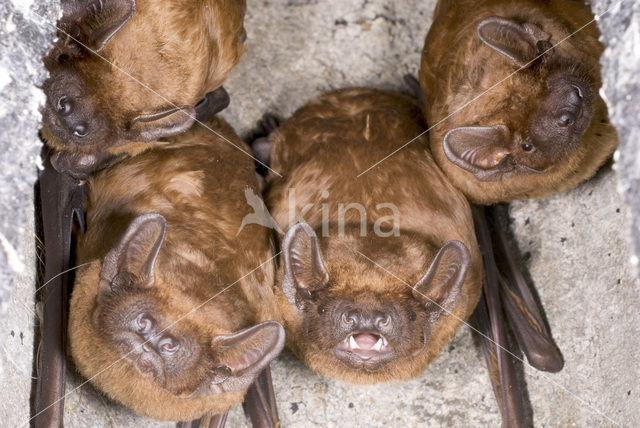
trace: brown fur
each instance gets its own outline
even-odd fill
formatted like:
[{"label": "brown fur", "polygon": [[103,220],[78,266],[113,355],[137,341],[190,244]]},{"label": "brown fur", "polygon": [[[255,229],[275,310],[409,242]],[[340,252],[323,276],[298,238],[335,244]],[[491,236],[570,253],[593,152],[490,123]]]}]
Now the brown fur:
[{"label": "brown fur", "polygon": [[[542,1],[524,0],[513,1],[509,0],[441,0],[436,7],[433,23],[427,36],[421,63],[420,82],[427,99],[426,117],[429,126],[437,125],[430,131],[430,145],[435,159],[455,186],[465,193],[473,202],[485,204],[529,197],[541,197],[572,188],[592,175],[613,152],[617,144],[616,132],[608,120],[606,105],[597,93],[601,85],[599,59],[602,49],[596,24],[592,23],[544,55],[544,59],[524,69],[447,119],[447,116],[518,69],[514,62],[482,42],[476,31],[478,24],[487,17],[500,16],[517,22],[534,24],[551,36],[549,45],[556,44],[593,19],[589,6],[579,1],[553,0]],[[540,108],[548,75],[562,68],[575,71],[576,78],[584,82],[593,99],[589,107],[594,111],[591,120],[575,147],[552,147],[548,154],[551,159],[550,167],[542,173],[528,173],[517,170],[498,174],[490,181],[480,180],[470,172],[452,163],[443,150],[443,140],[447,131],[464,126],[476,126],[507,125],[517,148],[535,127],[534,118]],[[544,126],[538,126],[538,131],[544,132]]]},{"label": "brown fur", "polygon": [[[123,161],[90,179],[87,212],[87,233],[79,240],[78,263],[92,262],[78,270],[71,300],[69,331],[71,352],[78,370],[107,395],[138,412],[158,419],[185,420],[197,418],[206,413],[221,413],[242,400],[244,390],[214,394],[198,393],[197,387],[207,375],[207,367],[216,357],[215,349],[209,352],[211,338],[224,334],[230,334],[266,320],[278,320],[278,313],[271,287],[274,280],[274,263],[269,261],[273,253],[267,229],[249,224],[238,234],[242,218],[252,211],[244,199],[246,188],[260,194],[252,159],[198,124],[186,133],[140,155]],[[159,308],[154,317],[164,319],[165,324],[175,321],[218,293],[222,293],[167,330],[175,337],[188,335],[199,344],[190,343],[192,354],[202,355],[193,368],[180,374],[170,390],[163,387],[151,376],[141,374],[119,348],[108,339],[118,318],[139,301],[153,301]],[[166,236],[154,267],[155,284],[132,297],[125,293],[101,304],[100,284],[105,255],[118,244],[126,229],[136,217],[146,213],[159,213],[167,220]],[[239,147],[244,145],[228,125],[218,118],[208,124]]]},{"label": "brown fur", "polygon": [[[462,194],[449,184],[427,151],[427,139],[423,137],[359,179],[358,172],[382,158],[403,141],[408,141],[424,129],[420,108],[409,97],[368,89],[348,89],[327,93],[303,107],[270,136],[272,167],[284,177],[269,176],[265,200],[278,225],[285,231],[298,221],[289,217],[290,202],[288,192],[295,188],[295,213],[299,214],[303,206],[310,202],[316,204],[302,219],[315,230],[328,276],[328,286],[322,290],[310,289],[314,302],[301,310],[291,303],[281,288],[275,292],[284,317],[288,345],[310,368],[324,375],[356,383],[368,383],[410,378],[420,373],[451,339],[459,326],[471,313],[479,297],[482,277],[480,253],[477,247],[469,206]],[[319,320],[334,313],[336,299],[366,309],[376,308],[397,313],[402,330],[394,344],[399,356],[393,361],[373,370],[356,370],[336,358],[331,350],[335,343],[331,327]],[[427,313],[405,282],[413,286],[422,276],[439,248],[448,240],[461,240],[471,252],[471,261],[458,303],[450,316],[443,315],[428,328]],[[375,223],[391,212],[376,205],[384,202],[395,204],[399,211],[399,236],[383,237],[375,236],[372,228]],[[361,203],[367,210],[367,237],[360,237],[359,214],[354,210],[346,211],[344,232],[340,233],[337,216],[339,203]],[[328,238],[322,232],[323,203],[327,205],[329,223]],[[400,279],[395,279],[355,252],[361,252],[386,268]],[[280,267],[277,284],[282,284],[284,272]],[[381,230],[388,232],[391,224],[385,223]],[[423,349],[423,331],[429,337]],[[413,311],[414,321],[409,320]]]},{"label": "brown fur", "polygon": [[[45,64],[51,75],[44,86],[48,99],[44,112],[43,136],[49,145],[57,150],[93,153],[143,137],[130,134],[134,117],[170,110],[176,106],[193,106],[207,93],[221,86],[231,69],[237,64],[245,49],[242,37],[245,0],[208,0],[195,2],[188,0],[136,0],[134,14],[108,41],[103,48],[91,44],[91,35],[102,21],[113,19],[107,11],[98,16],[82,11],[73,13],[79,6],[68,6],[60,23],[61,28],[89,47],[98,50],[101,57],[88,51],[63,33],[46,59]],[[60,96],[79,93],[74,108],[82,109],[91,133],[85,138],[75,138],[63,125],[56,113],[56,103]],[[122,5],[132,0],[105,0],[105,5]],[[183,114],[179,112],[176,120],[183,120]],[[68,0],[67,4],[75,5],[76,0]]]}]

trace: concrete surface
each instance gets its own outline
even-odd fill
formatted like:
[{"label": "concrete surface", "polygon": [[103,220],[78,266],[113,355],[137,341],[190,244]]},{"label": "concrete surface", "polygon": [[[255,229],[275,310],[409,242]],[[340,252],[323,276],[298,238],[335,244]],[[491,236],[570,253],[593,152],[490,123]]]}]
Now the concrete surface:
[{"label": "concrete surface", "polygon": [[612,122],[617,128],[620,138],[619,149],[615,156],[620,175],[619,191],[623,194],[628,205],[633,246],[636,256],[632,261],[640,273],[640,265],[637,257],[640,253],[640,155],[640,129],[638,122],[640,115],[640,79],[638,75],[640,68],[640,2],[633,0],[599,0],[594,2],[594,12],[602,17],[598,23],[602,33],[602,41],[607,47],[601,59],[604,82],[602,93],[607,101]]},{"label": "concrete surface", "polygon": [[[3,392],[0,401],[0,418],[2,425],[11,424],[16,426],[27,421],[30,413],[29,404],[31,384],[34,335],[35,303],[34,293],[36,280],[35,269],[36,264],[34,230],[33,187],[36,177],[41,144],[37,134],[41,117],[38,109],[45,97],[35,85],[45,80],[46,74],[40,58],[49,50],[49,41],[53,38],[54,28],[43,24],[47,21],[56,22],[57,6],[46,0],[17,0],[0,2],[0,169],[2,177],[0,181],[0,388]],[[45,22],[38,15],[44,16]]]},{"label": "concrete surface", "polygon": [[[527,262],[554,335],[565,357],[565,369],[556,375],[537,372],[527,367],[524,371],[536,427],[577,426],[640,426],[640,374],[638,369],[640,321],[638,284],[631,269],[625,208],[617,190],[617,178],[609,164],[593,180],[568,193],[542,200],[513,203],[511,211],[516,241]],[[385,0],[290,0],[248,1],[247,25],[249,51],[226,85],[233,102],[224,115],[241,134],[246,136],[265,110],[287,116],[322,90],[353,85],[403,89],[402,75],[417,71],[421,49],[435,0],[407,0],[400,2]],[[460,330],[452,343],[422,375],[412,381],[364,387],[349,385],[315,376],[290,354],[285,353],[272,365],[282,423],[289,427],[336,426],[409,426],[437,427],[498,426],[500,420],[484,364],[474,345],[469,327]],[[20,355],[10,350],[16,367],[5,359],[8,353],[3,349],[5,373],[0,381],[4,394],[0,404],[4,426],[26,425],[27,402],[24,395],[30,383],[31,304],[33,247],[32,232],[28,227],[11,242],[27,265],[23,282],[15,285],[14,299],[26,305],[13,304],[19,319],[15,322],[7,315],[1,328],[3,346],[25,342]],[[167,427],[173,424],[148,421],[109,401],[70,372],[66,410],[66,427]],[[614,50],[608,51],[611,82],[620,77],[617,71],[640,56],[633,52],[623,58]],[[640,20],[626,17],[616,31],[632,40]],[[228,427],[246,426],[246,421],[239,407],[230,416]],[[33,49],[46,50],[42,35],[50,31],[39,23],[43,34],[33,31]],[[6,214],[24,210],[27,226],[30,222],[29,201],[24,200]],[[3,144],[24,145],[3,130]],[[6,14],[0,14],[0,32],[8,31]],[[7,45],[7,37],[0,38],[0,49],[26,49]],[[15,129],[36,131],[33,120]],[[637,116],[629,116],[625,126],[637,128]],[[14,73],[20,72],[14,65],[10,69],[2,55],[0,65]],[[23,78],[33,81],[41,80],[40,71]],[[28,84],[14,93],[27,94],[33,87]],[[597,9],[615,1],[595,1]],[[629,95],[610,85],[607,91]],[[638,144],[637,133],[629,142]],[[629,72],[638,81],[638,71]],[[614,47],[619,38],[610,40]],[[18,331],[26,335],[21,341]]]}]

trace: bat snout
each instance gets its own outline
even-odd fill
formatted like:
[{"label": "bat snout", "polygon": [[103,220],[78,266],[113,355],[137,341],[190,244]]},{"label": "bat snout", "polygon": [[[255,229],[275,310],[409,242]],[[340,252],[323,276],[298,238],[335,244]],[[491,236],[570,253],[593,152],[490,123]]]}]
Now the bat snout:
[{"label": "bat snout", "polygon": [[84,83],[78,74],[70,71],[63,71],[52,76],[45,86],[45,91],[47,98],[46,111],[44,117],[50,131],[63,142],[81,145],[91,144],[94,135],[101,122],[101,114],[88,95]]},{"label": "bat snout", "polygon": [[78,108],[78,100],[64,94],[55,101],[55,112],[61,124],[67,131],[70,134],[77,138],[84,138],[89,134],[90,128],[88,121],[83,115],[81,109]]},{"label": "bat snout", "polygon": [[355,369],[376,370],[395,358],[395,351],[389,339],[393,334],[395,324],[393,315],[382,310],[367,310],[360,308],[347,307],[341,312],[339,323],[339,329],[344,335],[335,347],[334,352],[337,358],[350,367]]},{"label": "bat snout", "polygon": [[340,321],[341,327],[347,331],[354,330],[367,330],[367,329],[383,331],[393,327],[393,323],[392,316],[388,313],[376,310],[368,312],[356,309],[348,309],[341,313]]}]

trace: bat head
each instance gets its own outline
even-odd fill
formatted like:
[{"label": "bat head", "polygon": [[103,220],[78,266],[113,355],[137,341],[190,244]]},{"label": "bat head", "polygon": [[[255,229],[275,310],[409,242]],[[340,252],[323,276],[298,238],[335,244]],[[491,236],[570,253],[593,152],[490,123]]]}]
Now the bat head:
[{"label": "bat head", "polygon": [[239,402],[245,391],[258,375],[284,347],[284,328],[276,321],[266,321],[244,329],[230,331],[224,319],[224,308],[220,308],[211,315],[211,309],[176,291],[179,285],[166,283],[166,277],[154,274],[155,265],[164,240],[166,225],[164,218],[157,214],[146,214],[136,218],[129,227],[120,242],[105,256],[99,275],[99,283],[93,306],[88,312],[84,335],[72,319],[70,334],[75,363],[98,387],[117,400],[139,412],[156,418],[179,420],[198,417],[207,412],[219,413]]},{"label": "bat head", "polygon": [[[518,177],[544,175],[565,167],[570,157],[583,156],[585,149],[581,140],[592,123],[599,84],[596,59],[575,54],[561,46],[552,50],[552,37],[535,24],[493,16],[482,20],[476,28],[476,36],[483,42],[477,55],[483,59],[475,61],[467,76],[473,89],[465,86],[464,91],[454,96],[462,105],[476,97],[477,99],[449,118],[434,134],[449,161],[458,167],[472,174],[474,179],[481,182],[498,181],[519,186]],[[494,88],[497,78],[510,76]]]},{"label": "bat head", "polygon": [[417,375],[439,351],[444,342],[432,343],[441,321],[456,309],[462,293],[462,288],[470,258],[468,249],[458,241],[449,241],[439,249],[423,248],[410,255],[417,257],[408,263],[401,259],[406,248],[413,246],[412,239],[371,237],[366,247],[386,256],[389,262],[406,266],[413,265],[416,259],[432,259],[426,270],[415,273],[421,275],[415,284],[407,284],[378,269],[362,256],[352,250],[357,241],[329,238],[320,241],[312,228],[305,223],[299,223],[288,231],[283,241],[283,272],[282,289],[287,305],[299,322],[298,331],[287,331],[292,347],[311,368],[324,375],[358,383],[371,383],[396,379],[404,379]]},{"label": "bat head", "polygon": [[[134,0],[67,0],[63,2],[63,15],[59,22],[58,38],[52,50],[45,59],[45,65],[50,74],[43,87],[47,99],[43,112],[43,137],[54,148],[66,154],[63,158],[55,160],[54,167],[61,171],[87,170],[99,161],[97,154],[107,148],[134,142],[154,141],[179,134],[190,128],[195,120],[194,104],[207,92],[219,86],[244,51],[244,43],[240,39],[244,9],[243,1],[228,8],[229,12],[221,10],[217,2],[210,14],[223,15],[227,19],[224,23],[214,22],[210,31],[227,31],[225,38],[215,33],[207,43],[208,33],[188,38],[184,36],[177,17],[170,17],[174,26],[166,26],[159,30],[154,27],[156,15],[171,13],[171,8],[160,3],[149,5],[139,1],[139,11]],[[189,50],[189,43],[197,44],[198,52],[192,61],[184,61],[184,49]],[[223,55],[221,49],[231,51]],[[188,23],[197,28],[199,23]],[[227,41],[236,37],[238,41]]]}]

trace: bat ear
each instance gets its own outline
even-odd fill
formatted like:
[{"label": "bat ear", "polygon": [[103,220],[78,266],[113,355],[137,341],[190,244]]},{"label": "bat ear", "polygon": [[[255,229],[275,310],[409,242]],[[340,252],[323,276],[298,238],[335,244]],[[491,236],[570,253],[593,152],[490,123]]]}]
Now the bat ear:
[{"label": "bat ear", "polygon": [[413,286],[413,297],[425,305],[428,315],[429,321],[433,323],[438,320],[443,311],[449,314],[454,310],[458,302],[462,287],[470,261],[470,253],[466,246],[460,241],[449,241],[441,247],[424,276]]},{"label": "bat ear", "polygon": [[472,173],[480,180],[489,181],[496,172],[507,172],[511,166],[507,161],[512,151],[512,142],[509,129],[504,125],[495,125],[493,126],[479,126],[454,128],[445,135],[443,142],[443,149],[449,160],[456,165]]},{"label": "bat ear", "polygon": [[213,338],[211,344],[212,350],[217,362],[206,382],[208,383],[205,394],[229,392],[247,389],[256,378],[283,349],[285,342],[285,332],[283,326],[275,321],[266,321],[231,335],[221,335]]},{"label": "bat ear", "polygon": [[134,141],[152,141],[177,135],[184,132],[190,128],[195,121],[196,114],[195,109],[191,106],[182,106],[151,114],[139,115],[131,120],[127,134],[127,139]]},{"label": "bat ear", "polygon": [[100,274],[100,282],[101,294],[113,291],[114,287],[130,285],[132,276],[137,279],[136,283],[143,287],[151,287],[154,283],[154,266],[165,236],[166,228],[166,220],[162,215],[153,213],[139,216],[133,220],[118,245],[111,250],[105,257]]},{"label": "bat ear", "polygon": [[91,0],[87,1],[73,0],[62,0],[61,2],[63,13],[61,20],[61,25],[77,25],[83,38],[82,42],[90,49],[97,52],[101,51],[110,39],[131,17],[135,11],[136,7],[136,0]]},{"label": "bat ear", "polygon": [[524,66],[553,45],[549,42],[550,36],[535,24],[528,23],[520,24],[512,20],[496,16],[491,16],[481,21],[477,27],[477,34],[484,43],[501,54],[511,59],[514,63],[520,67]]},{"label": "bat ear", "polygon": [[301,310],[304,305],[303,299],[308,300],[312,298],[312,291],[320,289],[327,285],[329,277],[323,263],[317,237],[313,229],[306,223],[298,223],[289,229],[282,242],[282,249],[284,260],[284,275],[282,289],[290,304],[295,305]]}]

